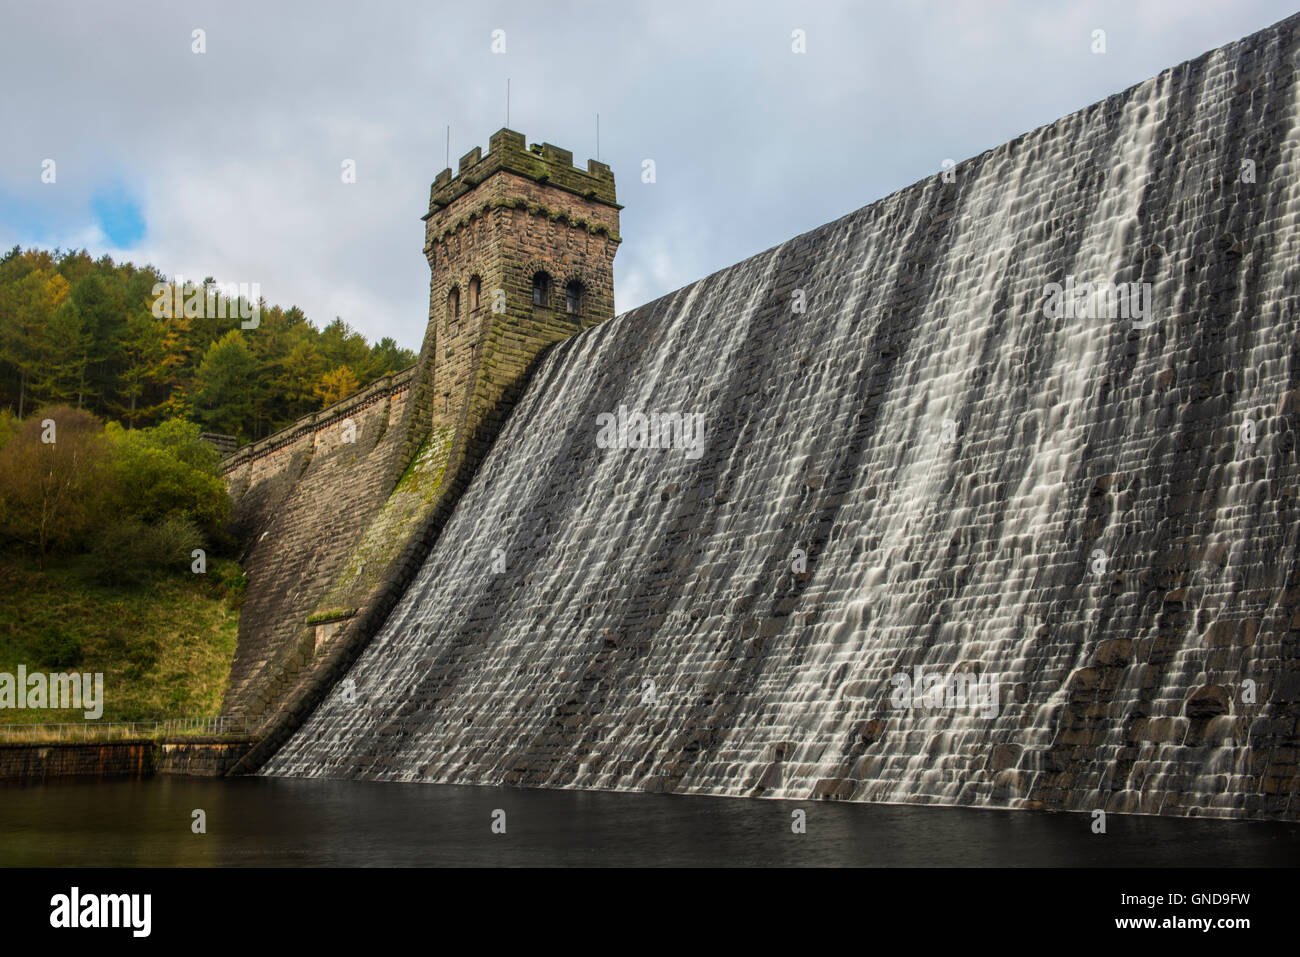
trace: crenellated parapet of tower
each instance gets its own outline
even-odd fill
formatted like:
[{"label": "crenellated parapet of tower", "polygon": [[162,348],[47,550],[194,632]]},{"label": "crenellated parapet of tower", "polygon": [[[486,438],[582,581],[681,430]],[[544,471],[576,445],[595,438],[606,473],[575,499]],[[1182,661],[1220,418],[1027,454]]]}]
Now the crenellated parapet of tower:
[{"label": "crenellated parapet of tower", "polygon": [[498,171],[504,171],[617,208],[613,171],[608,165],[590,158],[585,171],[574,166],[572,152],[549,143],[536,144],[526,149],[524,134],[503,128],[489,138],[489,153],[485,157],[480,147],[476,147],[461,157],[455,175],[449,167],[437,175],[431,187],[429,216],[450,205],[455,199],[475,189]]}]

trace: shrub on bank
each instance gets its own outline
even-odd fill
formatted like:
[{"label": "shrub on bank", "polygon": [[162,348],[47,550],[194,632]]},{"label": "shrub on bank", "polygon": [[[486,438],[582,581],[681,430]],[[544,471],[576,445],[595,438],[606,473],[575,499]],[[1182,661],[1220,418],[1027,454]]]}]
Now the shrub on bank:
[{"label": "shrub on bank", "polygon": [[96,583],[113,586],[144,584],[160,573],[184,571],[191,565],[193,550],[203,546],[204,538],[195,524],[183,516],[174,515],[155,525],[147,524],[134,516],[101,529],[84,562],[87,577]]},{"label": "shrub on bank", "polygon": [[42,564],[50,554],[83,552],[91,538],[106,522],[104,503],[106,480],[109,471],[108,452],[101,423],[89,414],[63,405],[40,411],[21,423],[0,451],[0,536],[32,551]]},{"label": "shrub on bank", "polygon": [[65,625],[47,624],[38,633],[32,645],[40,664],[54,670],[74,668],[83,662],[83,649],[81,639]]},{"label": "shrub on bank", "polygon": [[176,419],[148,429],[128,430],[113,422],[106,427],[85,411],[59,406],[41,410],[16,425],[0,422],[0,440],[8,427],[12,433],[0,448],[0,547],[18,547],[30,552],[42,566],[53,556],[71,559],[94,582],[112,585],[141,585],[160,573],[189,570],[194,549],[217,550],[225,543],[223,529],[229,515],[229,499],[219,473],[219,453],[199,438],[199,426]]}]

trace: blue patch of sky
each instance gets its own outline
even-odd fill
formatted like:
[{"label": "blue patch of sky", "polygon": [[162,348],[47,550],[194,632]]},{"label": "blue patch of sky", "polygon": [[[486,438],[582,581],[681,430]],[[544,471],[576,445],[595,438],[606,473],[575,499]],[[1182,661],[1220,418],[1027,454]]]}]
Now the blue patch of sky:
[{"label": "blue patch of sky", "polygon": [[121,185],[113,185],[99,188],[92,196],[90,202],[91,209],[105,235],[111,244],[119,248],[129,248],[139,242],[146,235],[146,224],[138,201]]}]

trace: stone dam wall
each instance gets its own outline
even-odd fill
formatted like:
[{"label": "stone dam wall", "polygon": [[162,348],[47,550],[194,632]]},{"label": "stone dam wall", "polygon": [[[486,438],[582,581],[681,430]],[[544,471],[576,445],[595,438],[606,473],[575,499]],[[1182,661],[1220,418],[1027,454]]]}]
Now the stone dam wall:
[{"label": "stone dam wall", "polygon": [[[407,589],[349,671],[265,767],[264,774],[1213,816],[1296,819],[1300,702],[1300,311],[1300,18],[1290,18],[1024,136],[560,344],[547,354]],[[1053,304],[1052,285],[1136,283],[1134,297]],[[702,429],[647,449],[642,427],[650,413],[682,415]],[[377,424],[365,448],[383,447]]]}]

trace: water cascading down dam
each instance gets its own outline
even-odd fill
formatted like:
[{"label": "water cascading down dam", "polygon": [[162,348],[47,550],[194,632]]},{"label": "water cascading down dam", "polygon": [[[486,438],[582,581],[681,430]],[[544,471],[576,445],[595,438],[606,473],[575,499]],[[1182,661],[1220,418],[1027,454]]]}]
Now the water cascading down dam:
[{"label": "water cascading down dam", "polygon": [[1296,818],[1300,629],[1300,469],[1295,442],[1300,420],[1300,18],[1294,17],[921,181],[878,202],[556,344],[544,357],[400,599],[355,662],[261,771],[273,775],[1263,818]]}]

